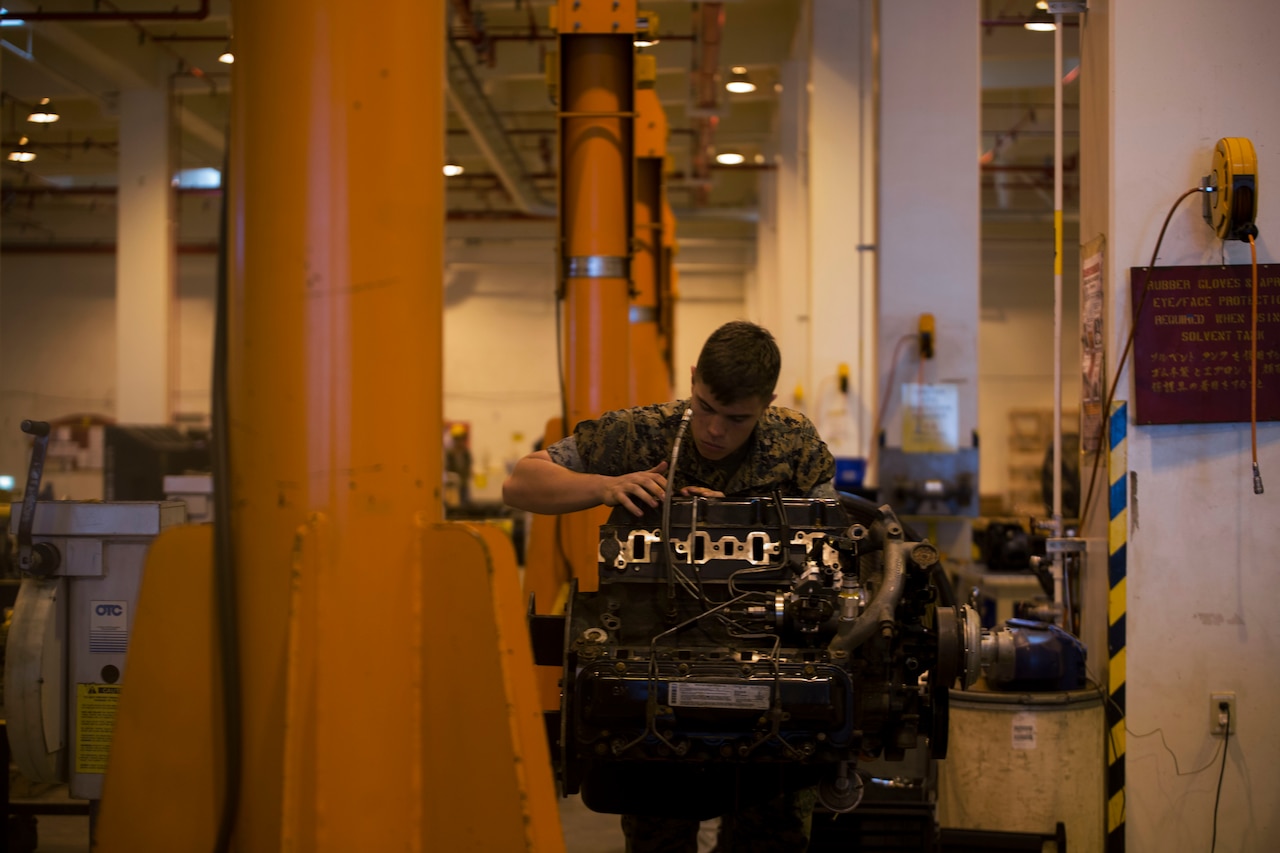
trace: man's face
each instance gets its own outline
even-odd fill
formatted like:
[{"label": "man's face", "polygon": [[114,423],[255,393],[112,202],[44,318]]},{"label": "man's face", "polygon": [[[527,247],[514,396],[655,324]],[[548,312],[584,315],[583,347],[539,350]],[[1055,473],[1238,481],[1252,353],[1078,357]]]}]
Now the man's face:
[{"label": "man's face", "polygon": [[690,428],[698,451],[706,459],[716,461],[728,457],[741,448],[750,436],[757,422],[773,398],[767,401],[754,397],[748,397],[731,404],[723,404],[717,400],[705,384],[694,378],[692,385],[692,416]]}]

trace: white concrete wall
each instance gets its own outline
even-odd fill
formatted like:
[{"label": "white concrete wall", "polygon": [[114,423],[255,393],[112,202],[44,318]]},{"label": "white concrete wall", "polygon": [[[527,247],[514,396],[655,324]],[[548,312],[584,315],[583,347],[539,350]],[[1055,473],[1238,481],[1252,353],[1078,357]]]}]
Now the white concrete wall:
[{"label": "white concrete wall", "polygon": [[[555,270],[552,229],[496,227],[449,240],[445,278],[444,417],[469,422],[472,432],[473,498],[498,500],[506,466],[531,448],[559,408],[554,290]],[[52,420],[79,413],[116,417],[115,257],[110,254],[16,254],[2,257],[4,289],[0,294],[0,363],[7,367],[0,388],[0,472],[22,481],[28,462],[29,443],[18,427],[22,419]],[[688,394],[688,372],[708,334],[726,320],[745,317],[745,278],[754,265],[754,244],[745,240],[714,243],[693,240],[682,246],[680,257],[680,303],[676,315],[675,392]],[[179,255],[179,326],[173,410],[177,416],[208,417],[210,399],[216,256]],[[69,472],[48,470],[46,477],[59,497],[101,498],[101,471]]]},{"label": "white concrete wall", "polygon": [[[53,421],[75,415],[117,416],[115,296],[115,257],[110,254],[5,254],[0,262],[3,289],[0,293],[0,364],[4,364],[4,378],[0,382],[0,474],[10,474],[21,484],[28,464],[30,441],[19,431],[22,419]],[[182,255],[178,261],[178,363],[173,365],[178,381],[170,407],[176,416],[208,417],[212,354],[214,255]],[[59,497],[101,498],[101,471],[77,472],[49,467],[45,475]]]},{"label": "white concrete wall", "polygon": [[[1280,831],[1280,740],[1273,718],[1280,707],[1280,628],[1273,608],[1280,595],[1275,559],[1280,550],[1280,423],[1258,424],[1259,460],[1268,492],[1256,496],[1251,489],[1249,424],[1138,427],[1129,423],[1128,466],[1131,478],[1127,586],[1127,751],[1126,842],[1130,851],[1210,849],[1222,740],[1209,735],[1209,693],[1234,690],[1238,697],[1238,729],[1228,748],[1217,818],[1218,851],[1275,850]],[[1188,0],[1146,4],[1092,0],[1082,43],[1083,238],[1100,232],[1107,237],[1108,359],[1112,368],[1129,327],[1128,272],[1149,262],[1163,220],[1175,199],[1210,170],[1212,147],[1221,136],[1248,136],[1259,154],[1259,262],[1280,261],[1280,220],[1268,176],[1280,174],[1280,113],[1274,106],[1280,72],[1280,6],[1267,0],[1241,0],[1227,8]],[[1194,195],[1174,215],[1160,251],[1158,265],[1217,264],[1222,247],[1201,217]],[[1225,248],[1227,263],[1248,263],[1248,247],[1234,242]],[[1132,385],[1125,376],[1117,396],[1130,397]]]},{"label": "white concrete wall", "polygon": [[[866,458],[869,454],[876,396],[876,301],[874,272],[875,162],[875,129],[872,92],[872,4],[863,0],[817,0],[813,3],[810,71],[808,131],[811,169],[809,231],[812,311],[806,408],[837,457]],[[839,372],[841,363],[848,368],[847,392],[840,391]]]},{"label": "white concrete wall", "polygon": [[[1006,500],[1010,486],[1009,464],[1019,464],[1027,456],[1010,450],[1010,412],[1033,409],[1053,411],[1053,242],[1051,225],[1042,223],[984,230],[982,253],[982,308],[978,339],[979,367],[979,392],[980,478],[982,495]],[[1067,227],[1064,239],[1063,290],[1063,412],[1078,411],[1080,390],[1079,281],[1076,227]],[[1064,417],[1064,429],[1075,430],[1076,419]]]},{"label": "white concrete wall", "polygon": [[[893,371],[892,357],[898,339],[917,331],[920,314],[933,313],[936,323],[936,356],[917,373],[918,358],[908,352],[901,356],[894,385],[920,377],[925,384],[953,383],[958,387],[960,445],[967,448],[977,423],[980,204],[978,167],[980,89],[978,9],[977,1],[910,0],[880,5],[881,82],[879,142],[880,169],[879,244],[879,371],[881,388]],[[894,388],[883,424],[889,447],[901,446],[901,399]],[[972,39],[956,37],[971,31]]]}]

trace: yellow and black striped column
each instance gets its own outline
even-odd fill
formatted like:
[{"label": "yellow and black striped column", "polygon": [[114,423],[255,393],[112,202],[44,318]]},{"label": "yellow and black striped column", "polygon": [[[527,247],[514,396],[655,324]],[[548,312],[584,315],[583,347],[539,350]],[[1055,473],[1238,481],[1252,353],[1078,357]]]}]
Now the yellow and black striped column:
[{"label": "yellow and black striped column", "polygon": [[1110,699],[1106,708],[1106,718],[1110,733],[1108,742],[1107,805],[1107,853],[1118,853],[1125,849],[1125,715],[1126,647],[1127,500],[1127,402],[1117,402],[1112,405],[1109,424],[1109,503],[1110,521],[1108,534],[1109,572],[1108,639],[1109,661],[1108,691]]}]

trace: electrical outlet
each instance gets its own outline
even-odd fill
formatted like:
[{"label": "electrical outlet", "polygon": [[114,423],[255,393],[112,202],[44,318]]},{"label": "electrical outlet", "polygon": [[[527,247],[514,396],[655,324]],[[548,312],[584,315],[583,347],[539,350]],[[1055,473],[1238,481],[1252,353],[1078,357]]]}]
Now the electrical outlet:
[{"label": "electrical outlet", "polygon": [[1225,712],[1228,716],[1229,733],[1233,736],[1236,732],[1237,717],[1236,706],[1236,693],[1223,691],[1210,693],[1210,730],[1212,735],[1223,735],[1227,732],[1221,721],[1225,706]]}]

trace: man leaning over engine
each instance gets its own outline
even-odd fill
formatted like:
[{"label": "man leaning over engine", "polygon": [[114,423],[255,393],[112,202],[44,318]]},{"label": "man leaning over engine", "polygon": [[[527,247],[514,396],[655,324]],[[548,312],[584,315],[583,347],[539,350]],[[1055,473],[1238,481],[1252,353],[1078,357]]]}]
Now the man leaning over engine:
[{"label": "man leaning over engine", "polygon": [[[780,351],[770,331],[746,321],[732,321],[718,328],[705,342],[693,371],[689,399],[613,411],[576,425],[573,435],[520,459],[503,486],[503,501],[516,508],[550,515],[601,506],[622,506],[637,516],[661,503],[670,478],[674,495],[710,497],[732,497],[780,493],[785,497],[835,498],[833,457],[808,418],[799,412],[772,405],[781,362]],[[744,851],[802,851],[807,848],[815,791],[809,788],[722,817],[718,852],[737,853]],[[698,820],[626,815],[621,819],[629,853],[695,853]],[[684,440],[674,473],[667,471],[673,448],[687,415],[690,441]]]}]

